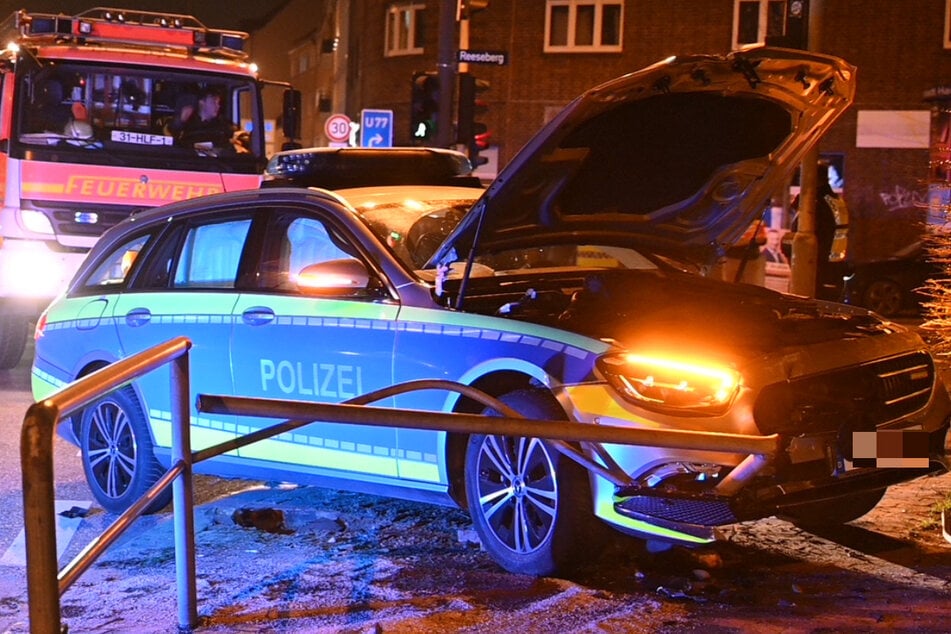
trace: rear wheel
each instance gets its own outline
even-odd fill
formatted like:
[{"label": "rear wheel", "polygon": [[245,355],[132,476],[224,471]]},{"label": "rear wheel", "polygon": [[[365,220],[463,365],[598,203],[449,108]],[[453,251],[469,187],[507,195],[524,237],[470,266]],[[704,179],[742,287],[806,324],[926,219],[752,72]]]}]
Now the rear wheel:
[{"label": "rear wheel", "polygon": [[899,312],[902,307],[903,299],[903,293],[901,287],[894,281],[887,279],[880,279],[872,282],[865,291],[863,300],[863,305],[867,308],[883,316],[893,316]]},{"label": "rear wheel", "polygon": [[[109,394],[84,410],[81,423],[80,440],[83,466],[87,481],[95,498],[107,511],[118,513],[125,511],[151,487],[164,472],[155,457],[148,425],[133,391],[127,387]],[[168,504],[171,498],[171,489],[167,488],[149,506],[145,512],[156,512]]]},{"label": "rear wheel", "polygon": [[795,524],[804,528],[837,526],[859,518],[871,511],[883,499],[886,489],[877,490],[858,493],[848,497],[809,503],[783,510],[782,516]]},{"label": "rear wheel", "polygon": [[[539,439],[496,435],[474,435],[469,440],[466,457],[466,491],[470,515],[486,551],[506,570],[518,574],[547,575],[568,572],[584,558],[596,557],[593,536],[598,532],[592,510],[589,479],[586,471]],[[551,395],[543,391],[525,390],[510,393],[499,399],[530,419],[551,420],[564,419],[564,413]],[[499,416],[494,410],[486,410],[486,415]]]}]

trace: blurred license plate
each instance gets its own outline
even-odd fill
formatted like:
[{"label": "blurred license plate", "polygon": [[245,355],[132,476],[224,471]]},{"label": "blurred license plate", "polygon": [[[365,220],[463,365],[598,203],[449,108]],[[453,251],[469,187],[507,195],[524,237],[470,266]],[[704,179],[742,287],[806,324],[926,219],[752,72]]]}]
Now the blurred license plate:
[{"label": "blurred license plate", "polygon": [[877,468],[929,468],[929,433],[921,430],[881,430],[877,431],[852,431],[852,461],[844,460],[845,469],[866,467]]}]

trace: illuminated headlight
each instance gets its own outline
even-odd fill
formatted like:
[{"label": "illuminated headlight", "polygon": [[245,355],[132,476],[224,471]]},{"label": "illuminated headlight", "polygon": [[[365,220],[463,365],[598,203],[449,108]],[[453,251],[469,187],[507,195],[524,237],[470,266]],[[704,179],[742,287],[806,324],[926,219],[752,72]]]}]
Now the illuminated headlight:
[{"label": "illuminated headlight", "polygon": [[25,249],[9,250],[4,254],[3,265],[0,269],[0,285],[9,296],[22,297],[52,298],[61,291],[72,273],[60,259],[44,245],[38,244],[34,247]]},{"label": "illuminated headlight", "polygon": [[39,211],[27,209],[21,209],[20,216],[24,229],[32,232],[53,235],[54,231],[51,223],[48,217],[43,213]]},{"label": "illuminated headlight", "polygon": [[660,356],[652,356],[629,353],[612,353],[603,356],[597,360],[597,366],[610,385],[628,400],[646,408],[664,412],[716,415],[725,412],[731,405],[739,390],[741,378],[738,372],[727,366]]}]

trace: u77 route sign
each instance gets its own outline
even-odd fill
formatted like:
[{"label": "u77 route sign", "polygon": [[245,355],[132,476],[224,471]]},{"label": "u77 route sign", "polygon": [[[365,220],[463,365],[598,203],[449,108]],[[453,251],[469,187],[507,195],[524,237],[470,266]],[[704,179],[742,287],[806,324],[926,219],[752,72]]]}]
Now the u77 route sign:
[{"label": "u77 route sign", "polygon": [[393,110],[386,110],[363,109],[361,113],[361,147],[391,147],[393,143]]}]

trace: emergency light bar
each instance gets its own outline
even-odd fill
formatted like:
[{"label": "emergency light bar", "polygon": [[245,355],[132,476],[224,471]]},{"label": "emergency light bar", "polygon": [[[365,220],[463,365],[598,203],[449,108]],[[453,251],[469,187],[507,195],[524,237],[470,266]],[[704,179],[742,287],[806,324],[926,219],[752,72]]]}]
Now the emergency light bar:
[{"label": "emergency light bar", "polygon": [[144,46],[162,46],[243,59],[249,57],[244,47],[249,36],[246,32],[209,29],[193,16],[178,14],[166,14],[148,11],[115,9],[97,7],[74,16],[34,13],[21,10],[14,14],[14,26],[23,41],[45,41],[108,42]]},{"label": "emergency light bar", "polygon": [[274,154],[268,162],[262,187],[296,186],[335,189],[373,185],[443,185],[480,186],[479,178],[472,176],[472,166],[467,157],[459,152],[442,148],[402,147],[368,148],[358,147],[336,148],[320,147],[282,151]]}]

